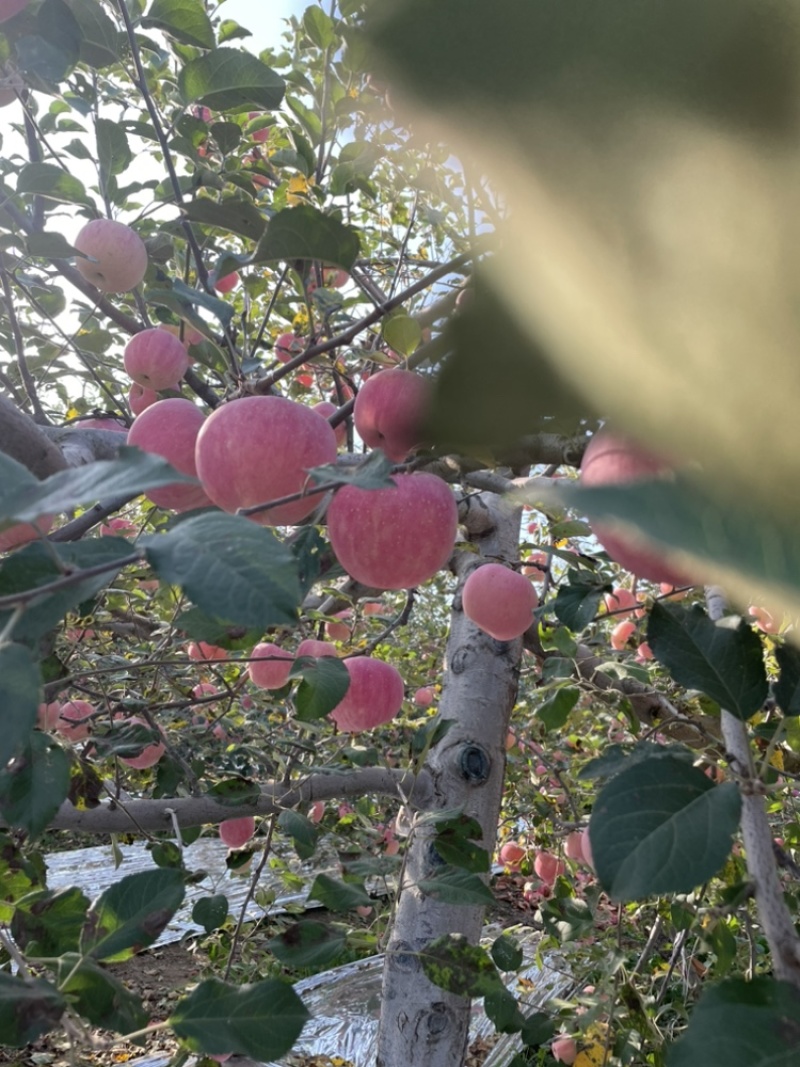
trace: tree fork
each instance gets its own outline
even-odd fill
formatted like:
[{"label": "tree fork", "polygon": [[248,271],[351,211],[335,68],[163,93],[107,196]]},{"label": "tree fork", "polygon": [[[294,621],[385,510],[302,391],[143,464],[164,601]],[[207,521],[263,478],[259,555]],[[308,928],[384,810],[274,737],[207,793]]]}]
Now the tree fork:
[{"label": "tree fork", "polygon": [[[498,642],[466,619],[461,606],[461,589],[469,573],[484,560],[517,560],[520,512],[492,494],[473,499],[467,520],[470,536],[481,554],[461,553],[455,563],[459,584],[453,603],[440,710],[440,719],[454,723],[441,741],[431,749],[424,766],[433,781],[433,791],[423,811],[458,809],[477,820],[482,830],[481,845],[491,854],[494,848],[505,775],[505,744],[510,716],[516,700],[523,641]],[[418,883],[433,874],[441,862],[431,844],[436,828],[431,824],[416,825],[410,839],[393,928],[385,959],[377,1059],[378,1067],[406,1067],[410,1064],[423,1064],[427,1067],[461,1067],[467,1048],[471,1000],[445,992],[424,977],[420,956],[426,945],[438,937],[458,931],[476,944],[482,928],[483,906],[453,906],[422,894]]]}]

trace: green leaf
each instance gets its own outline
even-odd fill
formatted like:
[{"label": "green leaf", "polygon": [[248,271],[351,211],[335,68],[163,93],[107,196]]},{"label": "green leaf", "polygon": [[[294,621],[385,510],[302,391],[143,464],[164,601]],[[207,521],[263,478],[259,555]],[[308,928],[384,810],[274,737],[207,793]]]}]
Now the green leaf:
[{"label": "green leaf", "polygon": [[[211,125],[210,132],[220,151],[225,155],[229,155],[234,152],[241,142],[242,138],[242,129],[237,123],[231,122],[216,122]],[[253,235],[254,239],[260,234],[260,230],[258,234]]]},{"label": "green leaf", "polygon": [[241,517],[211,513],[181,521],[167,534],[148,537],[143,542],[148,560],[161,579],[177,585],[206,613],[221,616],[241,625],[264,629],[270,626],[294,624],[300,599],[299,584],[292,552],[269,530]]},{"label": "green leaf", "polygon": [[591,623],[597,613],[598,606],[603,595],[603,590],[595,584],[576,581],[559,587],[554,606],[555,613],[560,622],[576,633],[581,631]]},{"label": "green leaf", "polygon": [[0,767],[5,766],[23,747],[28,741],[36,721],[41,692],[41,676],[39,668],[28,649],[18,644],[0,645],[0,713],[4,727],[0,734]]},{"label": "green leaf", "polygon": [[350,270],[360,252],[360,243],[356,231],[331,215],[327,215],[309,205],[300,205],[281,210],[270,219],[265,232],[257,246],[250,261],[255,264],[280,260],[318,260]]},{"label": "green leaf", "polygon": [[715,624],[698,604],[690,609],[655,602],[650,614],[647,637],[655,658],[667,668],[678,683],[687,688],[700,690],[738,718],[746,720],[761,708],[768,694],[768,687],[760,639],[749,625],[737,617],[726,617]]},{"label": "green leaf", "polygon": [[20,170],[17,182],[17,194],[38,195],[57,202],[76,203],[92,206],[93,202],[87,194],[83,185],[78,179],[52,163],[28,163]]},{"label": "green leaf", "polygon": [[323,969],[332,965],[342,954],[346,946],[346,939],[342,934],[324,923],[308,920],[303,920],[294,924],[278,935],[269,940],[266,947],[283,965],[294,968],[308,968]]},{"label": "green leaf", "polygon": [[608,745],[603,750],[601,755],[588,761],[578,772],[578,780],[607,779],[638,762],[645,760],[659,758],[682,758],[691,764],[696,756],[690,750],[676,744],[664,745],[644,741],[637,743],[629,750],[619,744]]},{"label": "green leaf", "polygon": [[247,804],[253,804],[259,799],[261,792],[258,783],[250,779],[239,777],[225,779],[216,783],[209,788],[208,792],[217,802],[234,807]]},{"label": "green leaf", "polygon": [[229,913],[229,906],[227,897],[222,893],[200,898],[195,904],[192,910],[192,921],[203,927],[207,935],[224,925]]},{"label": "green leaf", "polygon": [[562,944],[591,935],[594,928],[594,917],[587,902],[579,898],[563,898],[556,897],[544,901],[541,907],[542,923],[547,934]]},{"label": "green leaf", "polygon": [[557,690],[540,706],[536,710],[536,715],[544,724],[547,731],[559,730],[565,725],[571,712],[579,701],[581,694],[577,688],[571,687],[566,687]]},{"label": "green leaf", "polygon": [[374,449],[360,462],[354,468],[344,469],[333,464],[309,469],[308,475],[316,485],[337,484],[343,483],[367,490],[391,488],[395,485],[391,476],[393,465],[381,449]]},{"label": "green leaf", "polygon": [[70,779],[69,761],[65,752],[59,745],[44,733],[34,732],[30,737],[27,747],[0,774],[0,813],[5,821],[13,828],[26,831],[32,838],[39,837],[49,824],[68,794]]},{"label": "green leaf", "polygon": [[333,911],[349,911],[361,906],[370,906],[372,902],[363,886],[336,880],[325,874],[318,874],[309,890],[308,899],[318,901],[325,907]]},{"label": "green leaf", "polygon": [[437,986],[459,996],[477,998],[499,993],[505,988],[494,962],[482,946],[470,944],[463,934],[446,934],[425,945],[421,952],[422,968],[427,978]]},{"label": "green leaf", "polygon": [[277,109],[283,100],[285,84],[282,78],[265,64],[253,56],[232,48],[222,47],[186,63],[179,74],[178,85],[181,96],[186,104],[200,102],[215,110],[224,111],[244,110],[249,108],[267,111]]},{"label": "green leaf", "polygon": [[318,828],[305,816],[291,809],[283,810],[278,819],[278,825],[283,832],[292,838],[296,852],[301,860],[310,859],[315,853],[320,834]]},{"label": "green leaf", "polygon": [[549,1041],[555,1033],[555,1023],[552,1017],[544,1012],[536,1012],[527,1018],[521,1032],[521,1036],[524,1044],[529,1047],[537,1047]]},{"label": "green leaf", "polygon": [[701,1063],[706,1067],[794,1067],[800,1057],[800,992],[790,984],[765,977],[758,977],[749,982],[737,977],[718,983],[705,990],[691,1015],[687,1032],[668,1050],[667,1067],[695,1067]]},{"label": "green leaf", "polygon": [[201,0],[154,0],[147,14],[141,19],[142,27],[158,29],[181,44],[208,49],[214,48],[215,42],[213,26]]},{"label": "green leaf", "polygon": [[780,676],[774,688],[775,699],[785,716],[800,716],[800,650],[786,644],[775,649],[775,655],[780,671]]},{"label": "green leaf", "polygon": [[405,356],[410,356],[420,344],[422,337],[422,329],[416,319],[403,310],[399,309],[385,319],[383,325],[383,339],[395,351]]},{"label": "green leaf", "polygon": [[484,1011],[499,1033],[515,1033],[520,1031],[524,1025],[525,1021],[516,998],[508,989],[502,988],[487,995],[484,999]]},{"label": "green leaf", "polygon": [[36,853],[30,858],[25,856],[9,833],[0,832],[0,921],[7,923],[12,919],[16,902],[21,899],[37,887],[43,886],[45,881],[45,870],[43,861]]},{"label": "green leaf", "polygon": [[288,1052],[298,1039],[309,1014],[299,997],[288,984],[272,979],[249,985],[231,986],[215,978],[201,983],[191,994],[181,1000],[168,1021],[175,1033],[193,1049],[211,1055],[237,1053],[251,1057],[260,1062],[275,1060]]},{"label": "green leaf", "polygon": [[258,207],[248,200],[235,198],[230,198],[217,202],[205,197],[194,200],[185,205],[184,212],[189,220],[255,241],[263,234],[266,226],[266,219]]},{"label": "green leaf", "polygon": [[17,944],[30,957],[52,957],[77,950],[81,930],[90,901],[77,886],[54,891],[42,889],[32,893],[18,901],[11,924],[11,932]]},{"label": "green leaf", "polygon": [[114,961],[127,959],[156,940],[182,903],[185,893],[184,877],[177,869],[164,868],[144,871],[129,875],[102,893],[89,910],[81,938],[81,952],[96,959]]},{"label": "green leaf", "polygon": [[111,19],[96,0],[66,0],[80,28],[81,33],[80,48],[80,60],[94,69],[101,69],[117,62],[120,57],[122,36]]},{"label": "green leaf", "polygon": [[48,259],[70,259],[79,253],[69,244],[62,234],[53,232],[41,231],[30,234],[26,239],[26,249],[30,256]]},{"label": "green leaf", "polygon": [[332,19],[319,6],[311,6],[305,10],[302,21],[303,29],[310,39],[321,49],[327,49],[335,42],[335,25]]},{"label": "green leaf", "polygon": [[336,657],[327,656],[323,657],[303,657],[295,661],[289,676],[295,678],[300,676],[302,680],[294,697],[297,715],[300,721],[309,722],[326,716],[341,702],[350,685],[350,676],[343,662]]},{"label": "green leaf", "polygon": [[595,867],[602,886],[615,901],[638,900],[654,894],[689,892],[718,872],[730,853],[732,838],[738,827],[741,803],[738,787],[730,781],[715,787],[702,771],[682,759],[666,757],[640,761],[617,774],[601,791],[593,808],[589,829]]},{"label": "green leaf", "polygon": [[95,124],[96,131],[100,181],[102,189],[108,189],[110,178],[123,172],[132,162],[133,156],[125,133],[118,123],[107,119],[99,118]]},{"label": "green leaf", "polygon": [[444,903],[465,906],[487,905],[493,903],[494,898],[490,890],[481,878],[476,874],[450,867],[444,867],[429,878],[420,881],[418,887],[424,894]]},{"label": "green leaf", "polygon": [[488,852],[477,842],[482,836],[481,826],[471,817],[462,814],[437,823],[433,845],[442,860],[450,866],[475,873],[487,873],[491,867]]},{"label": "green leaf", "polygon": [[234,309],[231,304],[213,295],[187,285],[178,278],[173,278],[168,288],[160,288],[148,287],[145,295],[148,303],[169,308],[196,328],[207,335],[210,327],[193,309],[199,306],[209,311],[226,327],[233,319]]},{"label": "green leaf", "polygon": [[48,982],[43,979],[25,980],[0,971],[0,1040],[5,1045],[16,1048],[21,1048],[58,1025],[67,1004],[63,996]]},{"label": "green leaf", "polygon": [[149,1018],[139,997],[135,995],[108,971],[91,959],[82,958],[76,953],[68,953],[60,958],[57,965],[57,975],[60,989],[78,1013],[86,1018],[93,1025],[114,1031],[124,1035],[141,1029],[147,1025]]},{"label": "green leaf", "polygon": [[505,971],[516,971],[521,967],[523,960],[523,953],[517,941],[509,935],[501,934],[493,943],[491,947],[492,959],[499,969]]}]

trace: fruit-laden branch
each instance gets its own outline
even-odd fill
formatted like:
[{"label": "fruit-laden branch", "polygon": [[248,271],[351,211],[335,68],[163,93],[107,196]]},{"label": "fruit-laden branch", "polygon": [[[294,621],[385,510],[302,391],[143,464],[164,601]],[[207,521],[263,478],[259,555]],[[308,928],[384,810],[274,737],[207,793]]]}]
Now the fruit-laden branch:
[{"label": "fruit-laden branch", "polygon": [[[788,982],[800,988],[800,941],[792,917],[786,904],[778,872],[772,832],[767,815],[763,787],[755,768],[746,723],[722,708],[721,725],[727,754],[732,770],[738,775],[742,801],[741,828],[748,874],[755,887],[756,906],[772,957],[774,974],[777,979]],[[707,587],[706,595],[709,617],[716,621],[723,617],[726,607],[724,595],[717,587]]]},{"label": "fruit-laden branch", "polygon": [[414,807],[427,806],[432,790],[431,777],[425,772],[418,774],[381,768],[366,768],[346,773],[312,775],[296,786],[287,787],[284,782],[267,782],[262,785],[260,797],[254,802],[231,806],[209,796],[103,801],[96,807],[80,811],[66,800],[49,826],[54,829],[96,833],[110,833],[169,830],[173,825],[173,815],[182,828],[218,823],[234,817],[250,815],[271,815],[287,809],[303,808],[319,801],[372,795],[393,797]]}]

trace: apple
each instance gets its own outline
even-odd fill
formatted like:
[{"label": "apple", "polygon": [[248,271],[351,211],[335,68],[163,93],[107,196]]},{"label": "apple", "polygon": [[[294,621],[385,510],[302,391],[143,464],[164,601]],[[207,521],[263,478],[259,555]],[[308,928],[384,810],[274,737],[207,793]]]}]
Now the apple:
[{"label": "apple", "polygon": [[582,843],[581,843],[583,862],[593,870],[594,870],[594,866],[593,855],[589,832],[589,828],[587,827],[582,832]]},{"label": "apple", "polygon": [[[138,755],[130,757],[119,757],[121,762],[135,769],[147,769],[159,762],[166,750],[163,742],[153,742],[146,745]],[[141,725],[150,728],[150,724],[142,718],[135,716],[122,721],[121,725]]]},{"label": "apple", "polygon": [[221,647],[212,645],[206,642],[199,641],[197,642],[191,642],[187,647],[187,653],[190,659],[196,662],[212,660],[224,660],[228,658],[228,651]]},{"label": "apple", "polygon": [[547,885],[552,886],[555,882],[557,877],[561,875],[565,872],[565,864],[550,853],[545,851],[541,851],[536,854],[534,861],[534,870],[538,877]]},{"label": "apple", "polygon": [[567,1037],[560,1037],[553,1040],[550,1047],[553,1058],[557,1061],[563,1063],[569,1067],[574,1064],[578,1054],[577,1044],[574,1039]]},{"label": "apple", "polygon": [[218,828],[220,840],[231,849],[240,849],[252,838],[255,832],[255,816],[245,816],[238,818],[225,820],[220,823]]},{"label": "apple", "polygon": [[[312,406],[312,410],[319,414],[327,420],[339,410],[336,405],[327,401],[322,401]],[[341,447],[346,444],[347,431],[345,422],[340,422],[334,429],[337,445]]]},{"label": "apple", "polygon": [[779,622],[777,622],[769,611],[761,606],[751,605],[747,612],[754,618],[756,626],[764,632],[768,634],[776,634],[780,632],[781,627]]},{"label": "apple", "polygon": [[624,620],[616,625],[612,631],[610,641],[612,648],[618,651],[623,650],[627,645],[629,639],[636,629],[636,625],[632,621]]},{"label": "apple", "polygon": [[652,650],[647,642],[643,642],[638,645],[635,659],[639,662],[645,662],[654,658]]},{"label": "apple", "polygon": [[20,523],[11,525],[0,533],[0,552],[5,552],[46,535],[52,527],[54,520],[54,515],[45,515],[31,522]]},{"label": "apple", "polygon": [[129,405],[134,415],[139,415],[147,408],[156,403],[159,399],[157,392],[153,389],[135,383],[130,386],[128,394]]},{"label": "apple", "polygon": [[607,612],[613,613],[615,618],[619,619],[623,619],[632,614],[638,609],[641,609],[641,605],[632,592],[622,587],[615,587],[611,593],[604,596],[604,601]]},{"label": "apple", "polygon": [[362,386],[356,398],[353,413],[355,429],[366,445],[371,448],[381,448],[392,462],[400,462],[420,444],[421,432],[429,401],[430,385],[428,380],[413,372],[400,369],[390,369],[372,375]]},{"label": "apple", "polygon": [[520,636],[533,624],[533,612],[538,605],[538,598],[534,587],[526,577],[500,564],[490,563],[478,567],[471,572],[462,589],[462,604],[465,615],[481,629],[497,640],[508,641]]},{"label": "apple", "polygon": [[348,643],[352,635],[351,627],[345,620],[350,618],[351,614],[349,611],[337,613],[334,620],[327,622],[325,626],[325,634],[333,641],[344,643]]},{"label": "apple", "polygon": [[87,701],[78,699],[66,702],[62,705],[57,729],[63,736],[72,741],[84,740],[91,733],[90,724],[84,721],[94,715],[97,709]]},{"label": "apple", "polygon": [[312,804],[308,814],[308,817],[311,822],[318,825],[323,819],[325,812],[325,801],[317,801]]},{"label": "apple", "polygon": [[[662,479],[671,472],[670,464],[663,458],[642,448],[638,443],[604,429],[596,434],[588,444],[582,460],[580,480],[582,485],[589,486],[622,485],[639,481]],[[623,535],[621,536],[601,521],[591,523],[594,534],[611,559],[627,570],[642,578],[656,582],[667,582],[673,585],[690,585],[690,581],[672,566],[664,561],[659,551],[641,547]]]},{"label": "apple", "polygon": [[76,258],[76,267],[83,277],[102,292],[121,293],[133,289],[143,281],[148,265],[148,255],[144,243],[135,231],[125,224],[110,219],[97,219],[89,222],[81,230],[73,243],[76,250],[93,259]]},{"label": "apple", "polygon": [[382,616],[387,614],[388,610],[385,604],[380,601],[370,601],[365,603],[362,610],[364,615],[377,616]]},{"label": "apple", "polygon": [[42,703],[38,706],[37,713],[37,721],[38,725],[41,730],[52,730],[58,728],[62,705],[58,701],[49,703]]},{"label": "apple", "polygon": [[395,667],[380,660],[363,656],[342,660],[350,676],[350,685],[343,699],[330,714],[339,729],[346,732],[357,732],[387,723],[400,711],[404,697],[403,679]]},{"label": "apple", "polygon": [[113,536],[136,535],[138,531],[138,527],[133,521],[119,517],[109,519],[108,524],[101,524],[98,529],[101,536]]},{"label": "apple", "polygon": [[20,12],[27,6],[28,0],[0,0],[0,23],[4,22]]},{"label": "apple", "polygon": [[188,355],[185,347],[178,337],[160,328],[150,328],[141,331],[130,338],[125,348],[123,358],[126,372],[137,384],[156,390],[168,389],[179,382],[190,366]]},{"label": "apple", "polygon": [[312,639],[304,639],[297,648],[296,655],[297,658],[305,656],[314,658],[331,657],[336,657],[338,654],[334,644],[324,641]]},{"label": "apple", "polygon": [[510,871],[518,871],[526,855],[526,851],[521,845],[516,842],[511,841],[505,843],[499,851],[498,857],[503,866]]},{"label": "apple", "polygon": [[217,293],[226,294],[229,292],[239,283],[240,279],[238,272],[234,272],[218,279],[217,280],[216,275],[213,271],[209,278],[209,280]]},{"label": "apple", "polygon": [[[259,143],[265,143],[269,138],[271,130],[270,125],[251,132],[249,136],[255,141]],[[255,112],[251,112],[247,114],[250,121],[262,118],[265,116],[261,113]]]},{"label": "apple", "polygon": [[446,565],[453,551],[458,523],[457,508],[453,493],[446,483],[434,475],[425,473],[397,474],[392,479],[394,488],[366,490],[350,485],[337,491],[328,509],[327,517],[329,538],[338,561],[355,580],[373,588],[388,590],[411,588],[425,582]]},{"label": "apple", "polygon": [[196,105],[191,109],[191,113],[194,117],[207,124],[212,120],[212,112],[208,107],[200,105]]},{"label": "apple", "polygon": [[286,364],[297,355],[303,352],[306,346],[302,338],[298,337],[296,334],[287,332],[279,336],[275,343],[274,350],[274,354],[279,361]]},{"label": "apple", "polygon": [[[202,412],[188,399],[174,398],[164,400],[148,408],[135,418],[128,435],[128,444],[139,448],[146,452],[162,456],[180,473],[196,477],[195,448],[198,435],[206,420]],[[181,512],[211,506],[212,502],[200,486],[176,483],[149,490],[145,494],[156,506]]]},{"label": "apple", "polygon": [[192,690],[192,695],[198,700],[208,696],[213,696],[219,694],[220,690],[216,685],[208,682],[202,682],[195,685]]},{"label": "apple", "polygon": [[435,691],[432,686],[418,688],[414,695],[414,702],[417,706],[425,708],[430,706],[433,702],[435,698]]},{"label": "apple", "polygon": [[282,688],[287,682],[293,665],[294,658],[293,654],[272,643],[263,642],[256,645],[252,651],[248,671],[251,680],[257,687],[270,690]]},{"label": "apple", "polygon": [[583,835],[581,831],[576,831],[569,834],[566,838],[564,851],[567,858],[580,862],[584,862],[582,842],[583,844]]},{"label": "apple", "polygon": [[[303,490],[307,484],[307,473],[310,468],[334,463],[337,451],[334,431],[323,417],[306,406],[279,396],[251,396],[233,400],[216,409],[207,419],[198,436],[195,455],[198,475],[205,491],[214,503],[228,512],[268,502]],[[318,493],[253,515],[252,519],[264,525],[295,525],[311,514],[321,503],[322,495]]]}]

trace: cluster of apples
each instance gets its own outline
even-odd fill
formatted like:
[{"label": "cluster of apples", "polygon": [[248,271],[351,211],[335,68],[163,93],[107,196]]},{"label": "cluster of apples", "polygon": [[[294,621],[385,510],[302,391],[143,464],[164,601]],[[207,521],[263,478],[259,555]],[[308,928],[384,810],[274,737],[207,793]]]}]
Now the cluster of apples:
[{"label": "cluster of apples", "polygon": [[[74,699],[63,703],[55,702],[43,703],[38,708],[38,725],[43,730],[56,730],[68,740],[74,742],[87,739],[91,733],[91,722],[99,714],[99,709],[89,702],[81,699]],[[159,762],[165,751],[165,745],[160,741],[145,745],[136,756],[120,757],[120,761],[135,769],[147,769]],[[149,728],[147,721],[139,716],[126,717],[122,715],[116,717],[117,725],[124,726],[140,725]]]}]

